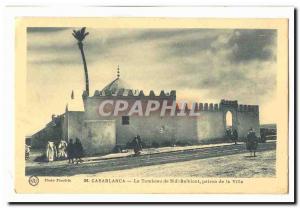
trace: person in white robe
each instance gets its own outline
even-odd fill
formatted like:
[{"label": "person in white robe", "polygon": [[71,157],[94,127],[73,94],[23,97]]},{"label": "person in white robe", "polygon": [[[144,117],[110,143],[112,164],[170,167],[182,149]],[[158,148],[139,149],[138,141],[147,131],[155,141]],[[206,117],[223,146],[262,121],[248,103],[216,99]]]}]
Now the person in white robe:
[{"label": "person in white robe", "polygon": [[59,159],[63,159],[67,158],[67,150],[66,152],[67,146],[67,142],[63,140],[61,140],[58,146],[58,157]]},{"label": "person in white robe", "polygon": [[49,141],[47,145],[46,155],[48,162],[54,161],[56,159],[57,155],[57,149],[54,143],[55,142],[51,142]]}]

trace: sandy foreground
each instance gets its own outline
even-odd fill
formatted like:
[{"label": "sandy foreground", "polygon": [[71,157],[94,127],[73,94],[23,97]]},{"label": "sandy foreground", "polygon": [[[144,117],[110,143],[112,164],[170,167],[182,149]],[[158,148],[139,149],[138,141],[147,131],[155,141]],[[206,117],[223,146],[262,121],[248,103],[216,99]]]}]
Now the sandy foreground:
[{"label": "sandy foreground", "polygon": [[204,159],[195,160],[183,162],[165,164],[142,167],[131,169],[121,170],[115,171],[103,172],[95,174],[90,174],[87,176],[94,176],[105,177],[110,176],[123,178],[121,177],[181,177],[244,177],[275,177],[276,151],[274,150],[257,153],[257,157],[249,157],[249,153],[238,154]]}]

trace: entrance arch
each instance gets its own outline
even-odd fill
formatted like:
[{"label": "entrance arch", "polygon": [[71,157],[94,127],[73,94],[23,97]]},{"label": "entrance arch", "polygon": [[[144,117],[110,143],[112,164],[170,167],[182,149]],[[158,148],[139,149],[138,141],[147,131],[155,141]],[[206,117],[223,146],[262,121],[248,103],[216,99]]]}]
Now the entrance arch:
[{"label": "entrance arch", "polygon": [[225,115],[225,125],[226,129],[232,129],[233,125],[233,116],[232,112],[228,110]]},{"label": "entrance arch", "polygon": [[223,122],[224,128],[225,134],[229,128],[231,130],[234,129],[238,130],[238,123],[237,116],[237,112],[231,109],[227,109],[223,111]]},{"label": "entrance arch", "polygon": [[238,102],[236,101],[225,100],[221,100],[220,105],[220,109],[222,110],[223,114],[223,121],[224,135],[227,135],[228,129],[229,127],[229,130],[235,129],[235,130],[239,131],[238,128]]}]

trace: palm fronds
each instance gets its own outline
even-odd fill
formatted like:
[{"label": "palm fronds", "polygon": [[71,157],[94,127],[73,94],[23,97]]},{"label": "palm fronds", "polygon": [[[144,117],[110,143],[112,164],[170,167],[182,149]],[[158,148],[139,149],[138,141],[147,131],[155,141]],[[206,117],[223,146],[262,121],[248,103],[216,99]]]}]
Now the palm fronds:
[{"label": "palm fronds", "polygon": [[78,42],[82,42],[89,33],[88,31],[86,34],[85,29],[86,31],[86,27],[84,27],[79,30],[73,30],[72,36],[73,34],[74,38],[78,40]]}]

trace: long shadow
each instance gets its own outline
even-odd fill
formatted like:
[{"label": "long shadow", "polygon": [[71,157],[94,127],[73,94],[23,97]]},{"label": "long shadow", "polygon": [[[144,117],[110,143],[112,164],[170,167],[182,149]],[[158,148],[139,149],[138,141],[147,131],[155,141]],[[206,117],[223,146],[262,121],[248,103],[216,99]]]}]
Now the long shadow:
[{"label": "long shadow", "polygon": [[[47,166],[47,167],[38,166],[40,167],[26,167],[26,175],[45,176],[71,176],[81,174],[93,174],[110,171],[119,170],[130,169],[140,167],[170,163],[182,162],[187,161],[230,155],[243,153],[247,152],[244,145],[240,144],[238,145],[231,145],[189,150],[173,152],[169,152],[150,155],[144,155],[137,157],[130,157],[114,159],[94,161],[93,163],[86,163],[75,165],[63,165],[51,167]],[[276,149],[276,142],[270,143],[260,144],[257,152]]]}]

